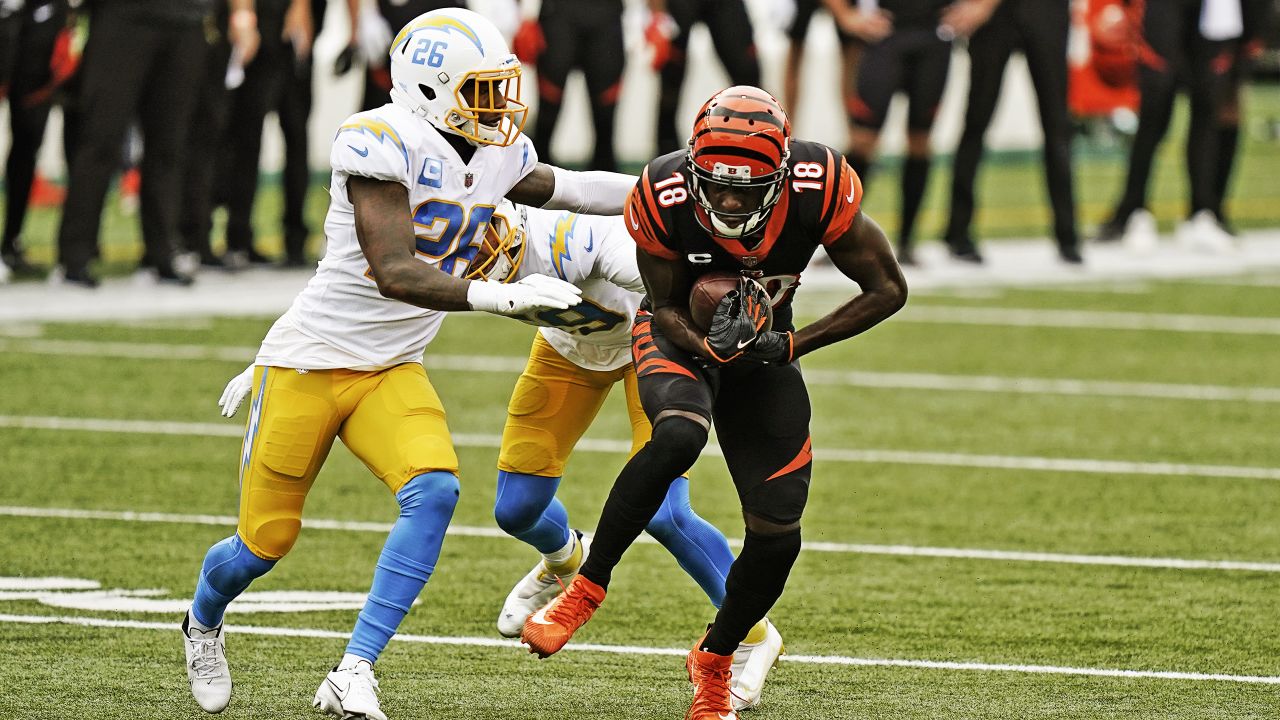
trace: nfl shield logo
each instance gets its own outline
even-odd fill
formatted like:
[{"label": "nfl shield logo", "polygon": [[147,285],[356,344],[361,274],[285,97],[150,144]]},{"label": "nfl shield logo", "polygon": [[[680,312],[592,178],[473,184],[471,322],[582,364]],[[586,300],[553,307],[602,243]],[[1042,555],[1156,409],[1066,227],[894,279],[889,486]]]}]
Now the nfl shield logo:
[{"label": "nfl shield logo", "polygon": [[474,180],[474,173],[469,172],[464,175],[464,186],[467,188],[471,188]]},{"label": "nfl shield logo", "polygon": [[749,268],[753,267],[759,262],[759,258],[756,256],[743,256],[739,258],[743,264]]}]

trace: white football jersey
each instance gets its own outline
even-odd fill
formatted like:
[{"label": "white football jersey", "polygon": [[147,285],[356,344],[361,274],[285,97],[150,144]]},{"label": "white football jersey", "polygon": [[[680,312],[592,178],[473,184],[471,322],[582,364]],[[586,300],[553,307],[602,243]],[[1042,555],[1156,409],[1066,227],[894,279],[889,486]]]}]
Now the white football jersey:
[{"label": "white football jersey", "polygon": [[393,103],[351,116],[338,130],[331,151],[330,205],[325,223],[327,248],[314,277],[265,338],[255,363],[303,369],[377,369],[420,360],[443,319],[443,312],[424,309],[381,296],[356,237],[353,208],[347,193],[347,177],[354,175],[401,183],[407,188],[419,259],[455,276],[463,276],[478,250],[497,203],[536,166],[537,156],[530,140],[522,135],[508,147],[478,146],[470,162],[465,164],[436,128]]},{"label": "white football jersey", "polygon": [[546,310],[533,314],[530,319],[541,326],[540,333],[557,352],[580,367],[592,370],[612,370],[630,363],[631,328],[636,311],[644,295],[644,288],[636,263],[636,247],[625,228],[622,216],[577,215],[569,212],[527,208],[527,248],[517,274],[517,279],[536,273],[559,278],[582,288],[582,303],[565,310]]}]

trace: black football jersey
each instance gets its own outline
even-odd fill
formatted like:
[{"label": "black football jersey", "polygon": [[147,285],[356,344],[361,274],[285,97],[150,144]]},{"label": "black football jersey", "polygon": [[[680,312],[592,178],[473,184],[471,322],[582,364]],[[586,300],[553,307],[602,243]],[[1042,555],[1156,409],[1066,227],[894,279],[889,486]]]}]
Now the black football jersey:
[{"label": "black football jersey", "polygon": [[772,210],[764,229],[743,240],[714,236],[704,228],[695,215],[696,204],[686,168],[686,151],[676,151],[649,162],[627,200],[624,213],[627,229],[642,251],[667,260],[683,260],[696,276],[719,271],[737,272],[759,280],[769,292],[776,311],[789,309],[791,294],[819,245],[831,244],[846,232],[859,210],[863,190],[859,179],[840,153],[820,143],[793,140],[790,144],[789,173],[783,194]]}]

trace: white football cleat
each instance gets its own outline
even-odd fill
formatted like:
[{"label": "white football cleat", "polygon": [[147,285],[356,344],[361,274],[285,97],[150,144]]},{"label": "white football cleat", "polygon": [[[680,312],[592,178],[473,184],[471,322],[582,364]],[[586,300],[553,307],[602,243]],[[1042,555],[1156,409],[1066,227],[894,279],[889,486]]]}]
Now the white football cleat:
[{"label": "white football cleat", "polygon": [[330,672],[315,694],[312,705],[323,712],[332,716],[349,720],[387,720],[387,716],[381,711],[378,698],[379,686],[372,669],[372,665],[367,660],[361,660],[345,667],[340,665]]},{"label": "white football cleat", "polygon": [[1148,210],[1141,208],[1132,213],[1127,221],[1122,239],[1122,243],[1130,252],[1141,255],[1153,254],[1159,247],[1159,236],[1155,218]]},{"label": "white football cleat", "polygon": [[1175,233],[1178,243],[1185,248],[1192,251],[1211,254],[1228,254],[1234,252],[1236,248],[1234,239],[1220,224],[1211,210],[1200,210],[1190,218],[1179,224]]},{"label": "white football cleat", "polygon": [[229,703],[232,689],[232,683],[225,654],[225,640],[221,625],[207,632],[191,626],[189,613],[184,616],[181,628],[184,641],[188,679],[193,696],[202,709],[210,713],[218,713],[225,709]]},{"label": "white football cleat", "polygon": [[734,653],[731,669],[731,703],[735,711],[755,709],[760,703],[763,687],[767,674],[777,663],[779,656],[785,652],[782,637],[774,625],[765,618],[766,636],[761,642],[750,644],[742,643]]},{"label": "white football cleat", "polygon": [[573,579],[586,558],[590,543],[582,534],[575,530],[574,534],[582,548],[581,560],[572,572],[557,575],[549,571],[545,559],[540,560],[513,588],[506,599],[497,621],[498,630],[503,637],[514,638],[520,637],[527,619],[535,612],[549,603],[563,591]]}]

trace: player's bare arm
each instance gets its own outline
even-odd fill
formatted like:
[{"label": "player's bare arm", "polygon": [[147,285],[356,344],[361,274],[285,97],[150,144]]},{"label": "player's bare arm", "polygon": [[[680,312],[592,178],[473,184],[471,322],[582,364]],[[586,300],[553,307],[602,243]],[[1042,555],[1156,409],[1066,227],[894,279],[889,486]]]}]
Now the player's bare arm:
[{"label": "player's bare arm", "polygon": [[705,355],[704,345],[705,335],[695,324],[688,309],[689,294],[694,279],[687,264],[680,260],[669,260],[655,256],[637,248],[636,254],[637,262],[653,312],[655,326],[669,339],[682,349],[696,355]]},{"label": "player's bare arm", "polygon": [[634,176],[604,171],[572,171],[538,162],[533,170],[515,185],[506,197],[516,203],[549,209],[601,215],[614,215],[621,214],[627,194],[637,181]]},{"label": "player's bare arm", "polygon": [[356,235],[379,290],[383,296],[423,308],[446,311],[469,310],[467,295],[469,281],[452,276],[415,258],[415,237],[408,209],[409,201],[406,188],[398,183],[351,175],[348,182],[348,195],[354,208]]},{"label": "player's bare arm", "polygon": [[846,233],[827,246],[827,252],[836,268],[859,285],[862,292],[824,317],[795,332],[793,357],[798,357],[819,348],[862,333],[892,315],[905,305],[908,292],[905,279],[882,229],[866,213],[858,212]]}]

